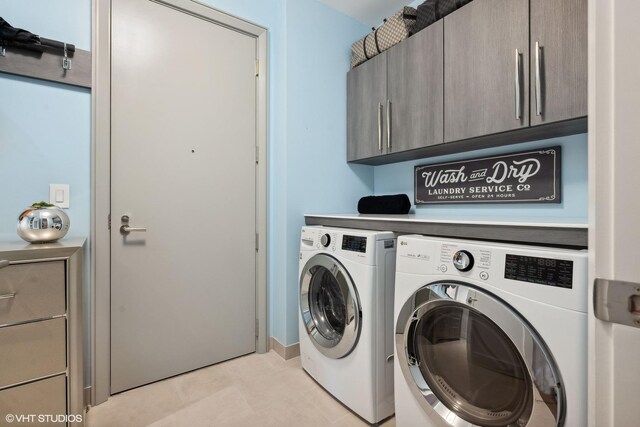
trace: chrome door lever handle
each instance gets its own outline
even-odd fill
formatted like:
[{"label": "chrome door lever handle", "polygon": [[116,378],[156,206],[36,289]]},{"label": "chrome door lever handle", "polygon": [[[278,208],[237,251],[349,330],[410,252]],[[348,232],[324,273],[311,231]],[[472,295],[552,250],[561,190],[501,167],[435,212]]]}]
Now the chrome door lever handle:
[{"label": "chrome door lever handle", "polygon": [[123,234],[128,234],[131,232],[146,232],[148,228],[144,227],[133,227],[126,225],[122,225],[120,228],[120,232]]},{"label": "chrome door lever handle", "polygon": [[144,227],[135,227],[129,226],[129,223],[130,219],[128,215],[124,215],[120,218],[123,224],[120,228],[120,233],[124,235],[127,235],[132,232],[146,232],[148,228]]}]

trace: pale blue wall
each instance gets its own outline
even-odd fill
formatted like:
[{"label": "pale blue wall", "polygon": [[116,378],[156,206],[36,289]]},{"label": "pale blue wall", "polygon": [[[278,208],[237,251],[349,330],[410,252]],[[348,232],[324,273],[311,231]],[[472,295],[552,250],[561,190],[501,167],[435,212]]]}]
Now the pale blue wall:
[{"label": "pale blue wall", "polygon": [[355,211],[359,197],[373,193],[373,167],[360,165],[346,165],[346,75],[350,62],[350,44],[367,32],[367,27],[315,0],[287,0],[287,20],[287,182],[286,251],[283,256],[286,263],[286,335],[283,343],[290,344],[298,341],[298,301],[299,291],[298,262],[300,229],[304,222],[304,213],[328,213]]},{"label": "pale blue wall", "polygon": [[[16,234],[17,215],[34,201],[49,200],[49,183],[70,184],[70,208],[67,212],[71,221],[69,236],[88,237],[90,233],[90,158],[91,136],[91,90],[0,73],[0,183],[3,197],[0,203],[0,235],[2,239],[19,240]],[[84,50],[91,50],[91,1],[63,0],[50,1],[46,0],[0,0],[0,15],[13,26],[24,28],[47,38],[69,42]],[[85,252],[84,296],[85,306],[89,307],[90,295],[89,251]],[[89,347],[90,327],[85,328],[85,379],[89,372]],[[89,326],[90,314],[85,309],[85,324]]]},{"label": "pale blue wall", "polygon": [[413,172],[415,165],[453,161],[470,158],[559,145],[562,147],[562,165],[561,182],[562,204],[488,204],[460,205],[423,205],[412,208],[417,215],[432,219],[448,219],[459,218],[463,219],[519,221],[559,222],[564,223],[587,223],[588,199],[587,174],[587,134],[572,136],[494,148],[375,167],[375,191],[376,195],[406,193],[414,203]]},{"label": "pale blue wall", "polygon": [[[90,90],[4,74],[0,74],[0,93],[3,101],[0,105],[0,183],[4,184],[3,197],[0,203],[0,234],[14,237],[17,217],[20,211],[35,201],[49,200],[49,183],[70,183],[71,207],[68,211],[71,221],[70,235],[88,237],[90,228],[89,206],[90,200],[90,111],[91,105]],[[48,38],[67,41],[82,49],[91,50],[91,5],[89,1],[65,0],[50,1],[42,0],[26,0],[18,2],[10,0],[0,0],[0,15],[14,26],[29,29]]]}]

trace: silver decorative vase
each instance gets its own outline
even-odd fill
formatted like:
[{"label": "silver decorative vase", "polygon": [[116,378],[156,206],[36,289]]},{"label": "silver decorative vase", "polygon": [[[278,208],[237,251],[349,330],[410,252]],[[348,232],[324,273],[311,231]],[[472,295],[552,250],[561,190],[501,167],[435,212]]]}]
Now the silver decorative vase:
[{"label": "silver decorative vase", "polygon": [[51,207],[30,207],[20,214],[18,219],[17,232],[20,237],[26,241],[32,243],[42,243],[55,241],[65,236],[69,229],[70,223],[69,218],[63,210],[55,206]]}]

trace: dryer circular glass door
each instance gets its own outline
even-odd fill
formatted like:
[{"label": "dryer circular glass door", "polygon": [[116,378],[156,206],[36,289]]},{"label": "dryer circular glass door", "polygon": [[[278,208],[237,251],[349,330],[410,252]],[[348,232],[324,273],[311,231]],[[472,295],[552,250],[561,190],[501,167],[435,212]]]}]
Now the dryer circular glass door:
[{"label": "dryer circular glass door", "polygon": [[396,349],[402,373],[413,393],[425,411],[441,425],[498,427],[505,426],[553,426],[562,425],[564,418],[565,397],[559,372],[550,352],[537,332],[504,301],[484,290],[459,282],[438,282],[421,287],[404,305],[399,313],[396,326]]},{"label": "dryer circular glass door", "polygon": [[344,357],[350,353],[357,343],[360,334],[361,310],[358,295],[352,280],[346,269],[333,257],[321,253],[312,257],[306,264],[302,272],[300,282],[300,307],[302,319],[309,337],[316,348],[325,356],[336,359]]}]

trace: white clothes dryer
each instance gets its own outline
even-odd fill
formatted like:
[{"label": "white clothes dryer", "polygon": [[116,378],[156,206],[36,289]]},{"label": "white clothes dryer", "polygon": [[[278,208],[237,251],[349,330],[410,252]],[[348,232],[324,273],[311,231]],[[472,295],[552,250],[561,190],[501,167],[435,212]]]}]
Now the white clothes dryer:
[{"label": "white clothes dryer", "polygon": [[393,303],[396,245],[396,235],[390,232],[383,232],[310,226],[302,228],[300,256],[299,331],[302,368],[331,394],[358,415],[370,423],[376,423],[392,415],[394,411],[393,392]]},{"label": "white clothes dryer", "polygon": [[587,252],[583,251],[415,236],[402,236],[398,240],[395,304],[395,381],[396,425],[400,427],[426,426],[455,427],[486,426],[492,427],[511,426],[527,427],[583,426],[587,425]]}]

